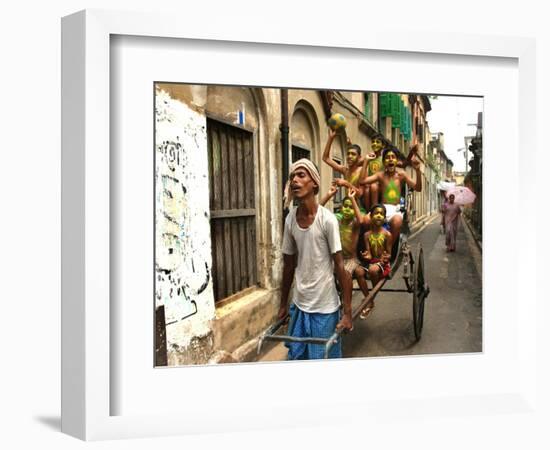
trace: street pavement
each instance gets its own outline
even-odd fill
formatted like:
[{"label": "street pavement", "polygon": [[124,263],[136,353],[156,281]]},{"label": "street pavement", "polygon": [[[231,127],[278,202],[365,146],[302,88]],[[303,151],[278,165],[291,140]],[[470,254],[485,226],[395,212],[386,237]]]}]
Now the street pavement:
[{"label": "street pavement", "polygon": [[[439,217],[435,217],[424,228],[410,237],[409,242],[415,256],[420,245],[423,247],[425,276],[430,288],[430,295],[426,298],[423,330],[420,341],[416,342],[413,329],[412,302],[412,295],[407,293],[380,292],[376,298],[375,307],[366,320],[357,319],[354,323],[354,330],[343,337],[343,357],[362,357],[482,352],[482,274],[481,253],[468,228],[463,221],[460,225],[457,240],[457,252],[447,253],[445,249],[445,236],[440,232]],[[259,358],[260,361],[272,361],[286,359],[286,348],[280,343],[272,347]],[[392,279],[385,284],[384,288],[405,289],[401,268]],[[353,308],[359,305],[362,299],[362,293],[356,289],[353,296]]]},{"label": "street pavement", "polygon": [[[409,240],[414,256],[420,244],[423,248],[425,277],[430,289],[430,293],[425,302],[424,324],[420,341],[416,342],[413,329],[412,302],[412,295],[407,293],[382,292],[377,295],[375,308],[366,320],[357,320],[354,325],[354,330],[343,338],[343,356],[350,357],[407,355],[481,352],[482,348],[482,297],[481,254],[467,226],[462,222],[459,228],[456,252],[446,253],[445,236],[440,232],[439,217]],[[385,288],[405,288],[401,268],[391,281],[386,283]],[[358,292],[353,296],[354,304],[360,303],[362,295]]]}]

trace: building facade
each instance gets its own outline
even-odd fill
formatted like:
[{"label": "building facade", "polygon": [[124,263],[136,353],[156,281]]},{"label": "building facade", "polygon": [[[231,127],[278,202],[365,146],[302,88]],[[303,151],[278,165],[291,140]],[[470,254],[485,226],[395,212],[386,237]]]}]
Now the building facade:
[{"label": "building facade", "polygon": [[464,182],[465,186],[469,187],[476,195],[476,199],[473,205],[466,208],[464,212],[466,217],[470,222],[475,233],[480,241],[481,240],[483,227],[482,214],[482,185],[483,151],[483,113],[479,111],[477,120],[476,135],[471,140],[468,150],[472,153],[473,157],[469,162],[469,169],[465,177]]}]

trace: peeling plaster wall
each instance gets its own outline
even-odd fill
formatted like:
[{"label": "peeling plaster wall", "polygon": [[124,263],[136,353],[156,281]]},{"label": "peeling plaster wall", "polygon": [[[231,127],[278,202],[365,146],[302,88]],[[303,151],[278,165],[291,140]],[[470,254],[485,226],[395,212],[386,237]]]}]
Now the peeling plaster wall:
[{"label": "peeling plaster wall", "polygon": [[312,125],[304,110],[298,109],[293,114],[291,122],[291,143],[307,149],[314,151],[316,146],[315,143],[315,137]]},{"label": "peeling plaster wall", "polygon": [[[265,203],[265,207],[269,214],[269,233],[270,239],[269,246],[270,264],[267,274],[269,281],[268,288],[279,288],[282,278],[282,236],[283,232],[282,205],[282,194],[286,181],[282,175],[282,153],[281,135],[279,127],[281,123],[281,97],[279,89],[262,89],[267,113],[266,128],[266,142],[262,145],[265,150],[266,166],[259,165],[264,175],[260,188],[265,192],[269,192],[270,201]],[[276,303],[280,299],[277,295]]]},{"label": "peeling plaster wall", "polygon": [[252,129],[258,129],[258,125],[257,108],[250,88],[246,88],[219,86],[207,86],[207,109],[209,113],[213,113],[222,119],[230,123],[238,124],[238,114],[240,110],[244,115],[244,123],[241,124]]},{"label": "peeling plaster wall", "polygon": [[[187,347],[205,347],[204,354],[208,354],[208,336],[211,332],[208,322],[215,317],[214,301],[211,276],[211,247],[209,217],[208,177],[206,118],[180,101],[174,99],[164,90],[157,88],[155,102],[156,106],[155,155],[155,241],[155,294],[156,306],[164,305],[166,320],[166,336],[170,363],[177,363],[169,353],[175,351],[185,355]],[[197,344],[201,337],[206,337],[206,344]]]}]

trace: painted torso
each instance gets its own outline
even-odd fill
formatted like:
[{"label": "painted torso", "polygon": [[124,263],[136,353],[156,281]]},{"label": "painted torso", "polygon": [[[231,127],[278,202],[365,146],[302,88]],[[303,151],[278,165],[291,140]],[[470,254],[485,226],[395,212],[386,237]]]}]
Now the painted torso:
[{"label": "painted torso", "polygon": [[370,161],[369,160],[368,169],[368,176],[370,176],[378,172],[383,169],[383,162],[382,157],[381,155],[374,159]]},{"label": "painted torso", "polygon": [[354,239],[354,221],[347,223],[340,219],[339,220],[339,226],[340,236],[342,251],[344,258],[349,258],[355,256]]},{"label": "painted torso", "polygon": [[374,258],[380,258],[384,252],[387,238],[387,235],[383,230],[377,233],[369,232],[368,237],[369,244],[371,256]]},{"label": "painted torso", "polygon": [[383,203],[395,205],[399,203],[401,194],[400,189],[400,182],[396,174],[390,178],[386,178],[385,186],[383,192]]},{"label": "painted torso", "polygon": [[361,166],[356,168],[348,171],[347,177],[345,178],[348,182],[354,186],[359,187],[359,181],[361,170]]}]

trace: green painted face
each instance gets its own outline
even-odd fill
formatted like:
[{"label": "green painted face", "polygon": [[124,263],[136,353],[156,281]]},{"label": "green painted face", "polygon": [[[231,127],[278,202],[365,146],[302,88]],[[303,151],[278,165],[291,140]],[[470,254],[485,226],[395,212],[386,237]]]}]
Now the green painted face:
[{"label": "green painted face", "polygon": [[345,199],[343,202],[341,210],[342,217],[346,220],[350,220],[354,218],[355,214],[354,212],[352,203],[350,199]]},{"label": "green painted face", "polygon": [[385,218],[385,214],[384,209],[380,207],[376,207],[372,212],[371,214],[371,218],[373,222],[376,226],[380,226],[383,225]]}]

